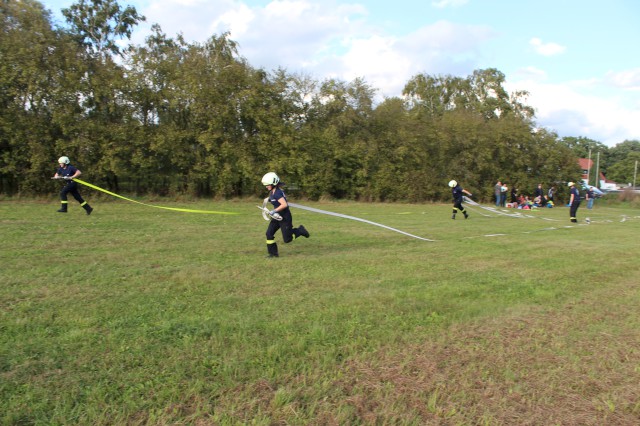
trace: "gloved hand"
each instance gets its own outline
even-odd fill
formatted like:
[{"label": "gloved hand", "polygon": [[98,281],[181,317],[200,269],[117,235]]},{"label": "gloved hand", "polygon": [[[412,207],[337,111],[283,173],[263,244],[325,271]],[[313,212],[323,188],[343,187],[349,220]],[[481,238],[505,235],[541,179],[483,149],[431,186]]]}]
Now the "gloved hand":
[{"label": "gloved hand", "polygon": [[276,213],[275,209],[270,211],[269,212],[269,216],[274,220],[280,221],[282,220],[282,216],[277,212]]}]

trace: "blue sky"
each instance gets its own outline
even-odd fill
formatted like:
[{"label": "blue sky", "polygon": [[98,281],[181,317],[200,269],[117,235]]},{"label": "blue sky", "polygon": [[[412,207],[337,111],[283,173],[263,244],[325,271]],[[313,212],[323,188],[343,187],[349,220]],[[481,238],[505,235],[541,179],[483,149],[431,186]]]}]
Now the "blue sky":
[{"label": "blue sky", "polygon": [[[318,79],[337,78],[347,81],[360,77],[377,90],[379,98],[400,96],[403,86],[411,77],[421,73],[466,77],[476,69],[496,68],[506,75],[506,88],[510,91],[527,90],[530,94],[525,103],[536,108],[536,124],[560,135],[588,137],[610,146],[629,140],[640,140],[640,1],[633,0],[424,0],[369,1],[303,0],[119,0],[120,5],[131,5],[148,18],[147,22],[139,26],[132,39],[133,43],[143,43],[151,24],[158,23],[169,37],[181,33],[189,42],[202,42],[215,34],[230,31],[232,39],[240,43],[239,52],[253,66],[273,70],[280,67]],[[47,0],[42,3],[59,18],[61,9],[74,3],[67,0]]]}]

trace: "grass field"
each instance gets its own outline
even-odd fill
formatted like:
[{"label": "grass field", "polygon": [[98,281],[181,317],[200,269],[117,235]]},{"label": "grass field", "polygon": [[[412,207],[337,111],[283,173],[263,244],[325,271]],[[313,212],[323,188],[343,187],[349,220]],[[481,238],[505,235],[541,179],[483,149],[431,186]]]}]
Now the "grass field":
[{"label": "grass field", "polygon": [[293,209],[294,224],[304,224],[312,236],[285,245],[277,234],[281,258],[267,260],[263,222],[254,200],[183,203],[155,200],[150,202],[172,207],[237,212],[230,216],[170,212],[117,200],[93,200],[94,213],[89,216],[72,200],[67,215],[56,213],[59,201],[0,200],[0,283],[0,421],[7,425],[226,424],[566,425],[640,425],[640,210],[623,205],[578,210],[579,223],[571,227],[565,207],[531,212],[530,219],[500,216],[475,208],[469,220],[450,218],[450,204],[409,204],[315,203],[292,200],[308,206],[363,218],[437,241],[426,242],[355,221]]}]

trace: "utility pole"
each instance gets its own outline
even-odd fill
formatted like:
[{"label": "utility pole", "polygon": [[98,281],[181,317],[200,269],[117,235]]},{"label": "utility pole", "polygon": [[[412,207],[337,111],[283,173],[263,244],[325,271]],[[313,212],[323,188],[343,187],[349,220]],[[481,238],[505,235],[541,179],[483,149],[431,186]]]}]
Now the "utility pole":
[{"label": "utility pole", "polygon": [[597,158],[595,176],[595,187],[600,189],[601,185],[598,185],[599,181],[599,164],[600,152],[597,153]]},{"label": "utility pole", "polygon": [[588,155],[587,172],[587,185],[590,185],[590,177],[591,159],[591,147],[589,147]]},{"label": "utility pole", "polygon": [[636,187],[636,181],[638,165],[638,160],[636,160],[635,163],[634,173],[633,184],[633,188],[635,191]]}]

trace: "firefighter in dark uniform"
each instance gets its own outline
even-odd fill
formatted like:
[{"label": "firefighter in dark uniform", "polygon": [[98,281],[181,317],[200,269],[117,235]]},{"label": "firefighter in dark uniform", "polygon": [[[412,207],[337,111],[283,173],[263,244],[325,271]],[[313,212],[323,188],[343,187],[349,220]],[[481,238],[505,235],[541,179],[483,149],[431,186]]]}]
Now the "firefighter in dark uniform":
[{"label": "firefighter in dark uniform", "polygon": [[580,195],[579,191],[573,182],[569,182],[568,185],[571,189],[570,190],[570,198],[569,202],[570,210],[570,218],[571,222],[576,223],[577,221],[577,211],[579,207],[580,203]]},{"label": "firefighter in dark uniform", "polygon": [[67,213],[68,205],[68,201],[67,194],[71,194],[80,204],[85,210],[87,215],[90,215],[93,210],[93,208],[83,199],[78,190],[78,184],[71,179],[81,176],[81,171],[72,165],[71,165],[68,157],[63,156],[58,159],[59,167],[53,179],[65,179],[66,183],[60,192],[61,208],[56,212]]},{"label": "firefighter in dark uniform", "polygon": [[461,187],[455,180],[451,180],[448,185],[452,188],[453,202],[453,210],[452,219],[456,220],[455,219],[456,215],[458,211],[462,212],[466,220],[469,217],[466,211],[462,205],[463,199],[463,194],[468,194],[466,195],[472,196],[472,194],[466,190]]},{"label": "firefighter in dark uniform", "polygon": [[293,229],[292,217],[284,191],[280,187],[281,183],[279,177],[273,172],[269,172],[263,176],[262,183],[269,191],[268,201],[273,205],[273,209],[268,213],[271,218],[266,233],[266,238],[268,257],[278,257],[278,248],[275,239],[275,234],[280,228],[284,243],[288,243],[302,236],[308,239],[310,235],[303,225]]}]

